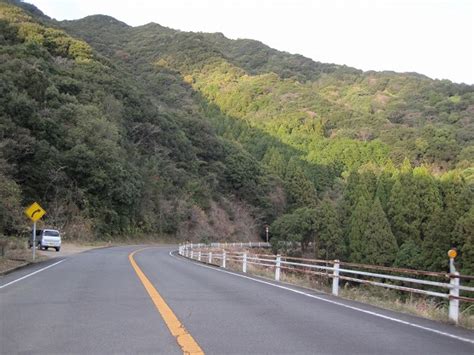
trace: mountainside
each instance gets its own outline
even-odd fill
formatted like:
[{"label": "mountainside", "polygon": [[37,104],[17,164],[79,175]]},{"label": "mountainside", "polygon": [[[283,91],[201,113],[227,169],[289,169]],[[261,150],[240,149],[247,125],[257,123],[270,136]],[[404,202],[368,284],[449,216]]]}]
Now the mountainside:
[{"label": "mountainside", "polygon": [[[153,24],[132,28],[106,17],[93,16],[77,21],[66,21],[60,24],[69,31],[84,38],[96,48],[114,60],[140,65],[144,64],[176,71],[208,100],[215,104],[227,115],[246,122],[285,143],[305,151],[305,160],[315,163],[340,162],[347,168],[352,168],[374,159],[390,160],[399,165],[406,156],[417,165],[426,164],[438,171],[470,166],[473,160],[474,104],[474,87],[435,80],[416,74],[401,74],[389,72],[364,72],[347,67],[314,62],[301,56],[279,52],[253,40],[230,40],[219,34],[190,33],[175,31]],[[343,146],[348,141],[364,153],[369,146],[379,151],[381,156],[358,157],[346,156]],[[312,153],[315,149],[322,150],[316,157]]]},{"label": "mountainside", "polygon": [[[263,232],[263,225],[268,222],[275,248],[279,248],[278,240],[293,241],[289,254],[315,253],[317,257],[338,258],[360,262],[439,269],[447,267],[446,250],[453,246],[459,248],[461,266],[468,272],[474,270],[472,231],[474,164],[474,87],[431,79],[415,73],[365,72],[349,67],[315,62],[302,56],[279,52],[253,40],[229,40],[221,34],[186,33],[152,23],[134,28],[109,16],[97,15],[74,21],[55,22],[35,8],[12,0],[0,3],[1,147],[0,171],[2,204],[12,210],[33,199],[41,200],[50,212],[49,223],[66,225],[79,236],[84,229],[100,235],[121,234],[158,234],[193,239],[252,238]],[[2,213],[0,227],[6,232],[14,232],[19,216],[14,213]],[[368,253],[363,252],[368,243],[375,248]]]},{"label": "mountainside", "polygon": [[[48,210],[47,223],[60,227],[70,238],[90,238],[92,233],[101,238],[116,234],[168,234],[190,239],[195,231],[200,237],[217,238],[224,234],[231,238],[256,238],[255,220],[271,213],[272,203],[267,201],[269,190],[279,189],[263,176],[260,165],[237,145],[218,137],[196,108],[193,91],[174,75],[164,73],[155,79],[163,81],[155,86],[155,93],[149,94],[138,78],[97,53],[86,43],[71,37],[43,16],[27,12],[3,1],[0,5],[1,47],[0,52],[1,100],[0,113],[2,202],[0,225],[3,233],[19,232],[23,226],[20,205],[37,200]],[[250,176],[241,176],[240,164],[247,164]]]}]

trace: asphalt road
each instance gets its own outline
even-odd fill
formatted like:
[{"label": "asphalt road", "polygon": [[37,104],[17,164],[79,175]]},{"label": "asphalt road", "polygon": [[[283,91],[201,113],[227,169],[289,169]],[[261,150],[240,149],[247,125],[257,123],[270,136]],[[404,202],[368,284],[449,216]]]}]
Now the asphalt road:
[{"label": "asphalt road", "polygon": [[[264,283],[204,266],[169,254],[171,247],[145,249],[135,254],[136,263],[190,334],[206,354],[474,354],[474,332],[447,325],[351,302],[305,290],[301,293],[274,286],[274,282]],[[176,354],[182,351],[130,263],[128,255],[139,247],[119,247],[94,250],[69,257],[57,265],[58,260],[19,271],[0,278],[0,354],[6,354],[83,354]]]}]

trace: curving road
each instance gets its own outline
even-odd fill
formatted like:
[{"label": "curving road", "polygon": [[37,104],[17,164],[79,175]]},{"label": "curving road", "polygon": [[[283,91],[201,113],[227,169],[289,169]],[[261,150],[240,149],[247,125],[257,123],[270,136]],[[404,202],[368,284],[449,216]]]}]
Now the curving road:
[{"label": "curving road", "polygon": [[[137,252],[134,257],[137,266],[190,335],[206,354],[474,354],[474,332],[447,325],[372,307],[297,288],[288,289],[272,282],[252,279],[240,274],[233,274],[170,255],[171,247],[154,247]],[[0,354],[182,354],[182,345],[171,332],[170,324],[157,308],[157,296],[151,296],[129,261],[129,254],[140,247],[119,247],[94,250],[25,269],[0,278]]]}]

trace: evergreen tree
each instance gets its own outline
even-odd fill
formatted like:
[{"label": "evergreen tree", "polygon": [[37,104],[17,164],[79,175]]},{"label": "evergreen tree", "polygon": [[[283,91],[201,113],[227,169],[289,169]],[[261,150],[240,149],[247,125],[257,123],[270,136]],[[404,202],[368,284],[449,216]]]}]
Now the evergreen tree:
[{"label": "evergreen tree", "polygon": [[443,226],[447,237],[450,240],[453,247],[461,248],[464,242],[465,241],[458,238],[459,234],[457,234],[455,226],[459,219],[463,217],[473,205],[474,195],[473,197],[473,192],[461,174],[457,171],[453,171],[443,176],[440,183],[440,188],[443,201]]},{"label": "evergreen tree", "polygon": [[338,209],[341,220],[341,226],[344,234],[347,238],[350,230],[350,224],[351,216],[357,200],[356,197],[356,189],[358,185],[359,179],[359,175],[355,172],[351,172],[348,177],[345,185],[342,197],[338,204]]},{"label": "evergreen tree", "polygon": [[441,209],[441,199],[436,182],[432,176],[425,167],[418,167],[413,170],[413,176],[412,183],[413,191],[412,200],[415,206],[415,209],[411,211],[412,220],[413,225],[419,230],[421,239],[424,240],[427,234],[431,233],[428,227],[438,224],[429,222],[437,212],[437,211]]},{"label": "evergreen tree", "polygon": [[402,184],[400,177],[397,177],[393,185],[388,203],[388,216],[393,234],[395,235],[398,245],[402,245],[407,240],[412,239],[417,242],[421,241],[420,234],[419,225],[416,220],[417,208],[414,198],[414,188],[411,179],[405,176],[403,180],[406,184]]},{"label": "evergreen tree", "polygon": [[395,237],[394,236],[391,231],[389,223],[381,206],[380,201],[376,197],[369,214],[367,224],[362,237],[363,243],[365,247],[361,253],[364,257],[361,262],[370,264],[391,266],[396,257],[398,249]]},{"label": "evergreen tree", "polygon": [[270,173],[274,174],[278,176],[283,179],[285,177],[286,167],[286,162],[282,154],[274,147],[269,148],[263,157],[262,161],[267,167]]},{"label": "evergreen tree", "polygon": [[359,169],[359,183],[364,185],[369,195],[369,198],[372,199],[375,195],[377,187],[377,177],[373,170],[370,169],[375,169],[375,167],[371,164],[366,168],[368,169],[362,169],[364,170]]},{"label": "evergreen tree", "polygon": [[388,214],[388,206],[392,188],[393,184],[393,179],[391,174],[385,171],[383,171],[380,175],[377,180],[376,190],[375,195],[379,200],[385,213]]},{"label": "evergreen tree", "polygon": [[350,260],[353,262],[357,262],[361,263],[366,260],[365,256],[365,252],[366,244],[364,239],[364,235],[366,230],[371,206],[367,198],[366,199],[367,194],[360,194],[356,205],[351,216],[350,221],[348,237],[349,242],[350,256]]},{"label": "evergreen tree", "polygon": [[344,259],[346,255],[346,247],[344,238],[337,214],[332,201],[327,198],[325,198],[318,207],[317,214],[317,220],[319,240],[319,249],[315,249],[316,258],[333,259]]},{"label": "evergreen tree", "polygon": [[447,271],[448,263],[447,253],[451,246],[450,240],[446,237],[446,233],[442,222],[444,219],[442,210],[438,209],[433,215],[428,224],[429,233],[422,242],[422,262],[425,269],[436,271]]},{"label": "evergreen tree", "polygon": [[395,261],[394,266],[404,268],[419,269],[423,268],[423,262],[421,254],[421,246],[412,239],[410,238],[401,245],[398,251]]},{"label": "evergreen tree", "polygon": [[285,178],[285,186],[288,196],[288,202],[291,207],[295,207],[316,206],[317,198],[315,187],[305,174],[302,167],[296,162],[296,159],[291,159],[288,165],[287,172]]},{"label": "evergreen tree", "polygon": [[456,239],[461,243],[462,247],[458,249],[460,252],[459,259],[461,274],[474,275],[474,207],[471,207],[469,211],[464,214],[458,221],[455,227],[455,235]]},{"label": "evergreen tree", "polygon": [[343,193],[343,196],[338,205],[341,222],[343,233],[346,237],[346,245],[349,241],[349,236],[351,232],[352,218],[353,213],[356,206],[360,198],[362,197],[366,200],[372,199],[367,189],[367,185],[359,173],[355,172],[351,172],[348,177],[346,186]]},{"label": "evergreen tree", "polygon": [[271,241],[274,249],[288,249],[288,242],[290,242],[295,248],[298,244],[303,252],[304,252],[309,243],[315,240],[317,228],[316,213],[316,209],[304,207],[296,210],[290,214],[286,214],[280,217],[271,225],[272,237]]},{"label": "evergreen tree", "polygon": [[[422,230],[426,235],[423,241],[422,250],[423,263],[426,268],[432,270],[445,270],[447,266],[446,252],[453,247],[462,248],[464,244],[464,240],[458,238],[462,236],[456,233],[456,223],[468,210],[472,203],[472,195],[470,190],[460,175],[455,173],[451,173],[444,177],[440,183],[440,189],[442,193],[443,206],[438,206],[431,210],[431,214],[426,219],[428,221]],[[424,209],[429,211],[429,207],[426,204],[428,200],[429,194],[425,192],[425,203]]]}]

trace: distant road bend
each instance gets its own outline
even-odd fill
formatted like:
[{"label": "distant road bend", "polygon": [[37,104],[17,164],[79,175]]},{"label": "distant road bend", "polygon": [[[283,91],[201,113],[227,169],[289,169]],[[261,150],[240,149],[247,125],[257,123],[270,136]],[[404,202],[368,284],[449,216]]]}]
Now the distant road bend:
[{"label": "distant road bend", "polygon": [[25,269],[0,278],[0,354],[135,354],[139,353],[156,354],[204,353],[212,354],[474,354],[474,333],[468,330],[348,301],[326,295],[255,278],[196,263],[172,254],[173,247],[117,247],[94,250],[70,257]]}]

